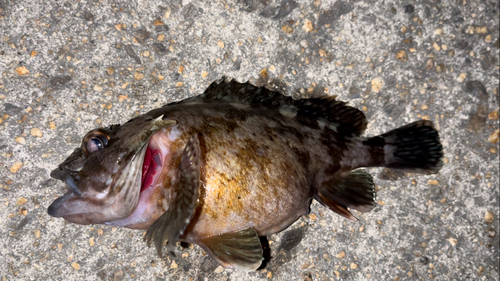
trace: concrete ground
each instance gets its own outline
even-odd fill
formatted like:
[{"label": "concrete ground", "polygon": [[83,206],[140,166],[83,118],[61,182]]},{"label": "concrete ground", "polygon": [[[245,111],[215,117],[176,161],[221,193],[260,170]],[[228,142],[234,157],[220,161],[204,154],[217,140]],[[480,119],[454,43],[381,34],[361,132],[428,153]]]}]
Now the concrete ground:
[{"label": "concrete ground", "polygon": [[[426,0],[422,1],[326,0],[155,1],[151,0],[10,1],[0,0],[0,237],[0,277],[6,280],[321,280],[499,280],[499,120],[499,4],[496,0],[472,1]],[[49,173],[79,145],[84,134],[94,128],[122,122],[164,104],[200,94],[212,81],[224,76],[275,87],[297,98],[318,95],[334,95],[365,111],[370,123],[366,135],[375,135],[420,118],[431,119],[439,129],[445,152],[445,165],[439,174],[429,176],[397,173],[381,169],[369,169],[375,177],[378,191],[377,206],[371,213],[358,214],[359,222],[348,221],[316,203],[312,207],[311,213],[281,233],[269,237],[272,259],[264,270],[246,273],[223,269],[197,246],[188,246],[176,257],[157,258],[155,250],[142,243],[143,232],[99,225],[81,226],[50,217],[46,210],[50,203],[65,192],[64,184],[49,177]]]}]

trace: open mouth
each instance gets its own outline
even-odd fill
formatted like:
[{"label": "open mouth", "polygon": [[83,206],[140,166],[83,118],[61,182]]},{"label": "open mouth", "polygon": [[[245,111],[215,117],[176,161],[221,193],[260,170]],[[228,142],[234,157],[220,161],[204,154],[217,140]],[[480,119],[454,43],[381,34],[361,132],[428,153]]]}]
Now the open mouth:
[{"label": "open mouth", "polygon": [[149,188],[155,181],[161,171],[162,166],[162,162],[161,151],[152,147],[151,145],[148,145],[146,153],[144,159],[142,171],[141,192],[142,192]]},{"label": "open mouth", "polygon": [[166,140],[167,136],[163,131],[159,131],[152,136],[148,142],[143,162],[141,187],[140,191],[141,193],[153,186],[156,187],[163,169],[164,163],[166,161],[165,157],[169,154],[169,142]]}]

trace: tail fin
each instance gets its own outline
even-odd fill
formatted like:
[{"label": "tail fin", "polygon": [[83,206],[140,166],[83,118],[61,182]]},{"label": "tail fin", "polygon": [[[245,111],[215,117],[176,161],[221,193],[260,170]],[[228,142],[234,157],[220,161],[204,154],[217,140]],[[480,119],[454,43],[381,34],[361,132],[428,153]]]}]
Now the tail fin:
[{"label": "tail fin", "polygon": [[417,173],[424,173],[428,174],[436,173],[441,169],[442,165],[443,152],[438,133],[434,127],[432,122],[427,120],[420,120],[401,127],[376,137],[370,138],[363,143],[371,146],[379,151],[383,148],[383,159],[380,159],[381,165],[388,168]]}]

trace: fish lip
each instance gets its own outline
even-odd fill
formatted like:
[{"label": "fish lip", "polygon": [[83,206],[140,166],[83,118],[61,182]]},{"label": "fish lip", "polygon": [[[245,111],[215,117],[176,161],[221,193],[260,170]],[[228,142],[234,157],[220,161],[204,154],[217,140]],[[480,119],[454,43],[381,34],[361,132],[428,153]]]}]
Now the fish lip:
[{"label": "fish lip", "polygon": [[92,212],[74,212],[65,208],[64,209],[64,204],[71,200],[75,198],[77,196],[70,190],[68,190],[63,196],[59,197],[55,200],[52,203],[47,209],[47,212],[50,216],[55,217],[61,217],[67,220],[72,217],[78,216],[85,215]]},{"label": "fish lip", "polygon": [[68,190],[68,192],[64,195],[60,197],[53,201],[51,205],[48,207],[47,212],[50,216],[55,217],[62,217],[67,214],[65,214],[60,211],[61,210],[60,206],[65,202],[70,199],[75,195],[72,191]]},{"label": "fish lip", "polygon": [[51,177],[62,181],[68,186],[70,191],[74,193],[77,197],[82,198],[83,198],[83,193],[79,190],[73,177],[66,172],[63,168],[59,167],[58,168],[53,170],[50,174]]}]

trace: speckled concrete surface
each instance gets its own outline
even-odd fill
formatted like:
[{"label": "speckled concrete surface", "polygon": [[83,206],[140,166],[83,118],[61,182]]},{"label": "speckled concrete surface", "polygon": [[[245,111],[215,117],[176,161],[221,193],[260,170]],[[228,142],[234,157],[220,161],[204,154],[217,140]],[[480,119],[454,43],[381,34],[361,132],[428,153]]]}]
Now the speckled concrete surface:
[{"label": "speckled concrete surface", "polygon": [[[498,280],[499,276],[499,191],[498,121],[499,97],[499,5],[497,1],[346,1],[306,0],[180,1],[51,1],[0,1],[0,233],[1,237],[0,276],[5,280],[154,280],[369,280]],[[336,95],[363,110],[371,122],[366,135],[374,135],[421,118],[433,120],[440,130],[446,156],[445,165],[439,174],[430,176],[396,173],[380,169],[371,169],[378,188],[378,205],[374,211],[359,216],[359,222],[348,221],[315,203],[310,214],[282,233],[269,237],[272,259],[264,270],[248,273],[222,269],[197,246],[184,248],[178,257],[158,258],[154,249],[148,249],[142,241],[143,232],[102,226],[78,226],[48,216],[45,208],[65,190],[64,184],[49,178],[49,172],[77,146],[86,132],[98,126],[124,122],[132,117],[169,102],[200,94],[209,83],[223,75],[276,87],[295,97],[304,97],[323,94]]]}]

